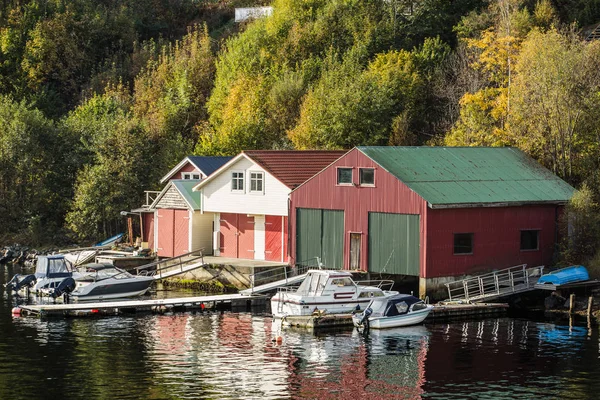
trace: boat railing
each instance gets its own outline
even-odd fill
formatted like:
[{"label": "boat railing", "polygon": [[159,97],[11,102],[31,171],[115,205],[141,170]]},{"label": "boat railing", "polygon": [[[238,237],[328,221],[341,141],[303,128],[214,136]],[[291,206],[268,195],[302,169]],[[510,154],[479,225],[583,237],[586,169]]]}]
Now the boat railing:
[{"label": "boat railing", "polygon": [[139,266],[134,268],[135,274],[133,275],[152,276],[159,275],[166,270],[173,271],[177,269],[183,273],[184,267],[199,261],[204,264],[203,254],[204,248],[201,249],[190,252],[174,257],[157,261],[152,263]]},{"label": "boat railing", "polygon": [[365,280],[363,281],[358,281],[354,283],[359,286],[371,286],[376,287],[384,291],[390,291],[392,288],[395,282],[392,280]]},{"label": "boat railing", "polygon": [[306,274],[310,269],[325,269],[319,257],[314,258],[306,261],[299,262],[292,266],[288,265],[284,265],[271,268],[258,272],[254,273],[250,275],[250,288],[252,288],[274,282],[280,281],[284,284],[287,284],[288,280],[291,278]]},{"label": "boat railing", "polygon": [[544,266],[540,266],[531,268],[527,268],[527,264],[522,264],[516,266],[448,283],[445,284],[448,291],[449,301],[455,301],[462,300],[467,301],[484,299],[528,290],[534,286],[538,279],[543,273]]}]

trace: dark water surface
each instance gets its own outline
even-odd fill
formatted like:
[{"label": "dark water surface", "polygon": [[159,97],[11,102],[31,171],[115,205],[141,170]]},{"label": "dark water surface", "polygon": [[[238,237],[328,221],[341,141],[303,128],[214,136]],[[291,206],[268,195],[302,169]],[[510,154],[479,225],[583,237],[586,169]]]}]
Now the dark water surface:
[{"label": "dark water surface", "polygon": [[[230,312],[95,318],[42,320],[29,317],[11,317],[12,300],[4,295],[0,304],[0,399],[261,399],[265,398],[348,399],[430,398],[449,399],[596,399],[600,398],[599,329],[506,318],[432,325],[371,332],[367,338],[350,329],[334,333],[316,334],[302,330],[282,330],[266,314]],[[3,269],[2,283],[13,272]]]}]

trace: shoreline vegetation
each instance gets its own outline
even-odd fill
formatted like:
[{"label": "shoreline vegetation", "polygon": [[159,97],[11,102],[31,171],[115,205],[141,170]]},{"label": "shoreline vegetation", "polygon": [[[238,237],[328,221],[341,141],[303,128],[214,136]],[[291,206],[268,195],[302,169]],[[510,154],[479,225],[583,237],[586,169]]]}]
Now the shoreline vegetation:
[{"label": "shoreline vegetation", "polygon": [[160,190],[160,177],[188,154],[233,156],[246,149],[348,149],[360,145],[429,146],[516,146],[579,190],[561,217],[562,235],[555,266],[585,264],[593,277],[600,276],[600,80],[600,43],[594,33],[600,22],[600,5],[588,0],[472,0],[411,2],[409,8],[404,0],[348,1],[314,1],[272,0],[272,16],[234,23],[234,8],[268,5],[251,0],[180,1],[160,4],[149,0],[104,1],[78,0],[69,2],[32,0],[2,2],[0,13],[0,242],[39,245],[94,242],[125,230],[126,221],[119,213],[143,205],[144,190]]}]

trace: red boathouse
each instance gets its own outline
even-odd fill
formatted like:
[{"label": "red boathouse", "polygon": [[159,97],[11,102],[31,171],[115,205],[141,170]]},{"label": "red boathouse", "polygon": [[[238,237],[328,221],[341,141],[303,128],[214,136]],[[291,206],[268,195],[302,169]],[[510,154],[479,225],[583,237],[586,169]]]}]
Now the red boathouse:
[{"label": "red boathouse", "polygon": [[318,257],[326,267],[361,270],[376,273],[419,277],[421,296],[453,277],[478,273],[525,263],[531,266],[551,263],[557,239],[557,219],[564,205],[573,194],[573,188],[516,148],[384,147],[358,147],[351,150],[331,165],[297,188],[290,194],[290,217],[292,242],[290,253],[291,263],[302,264]]}]

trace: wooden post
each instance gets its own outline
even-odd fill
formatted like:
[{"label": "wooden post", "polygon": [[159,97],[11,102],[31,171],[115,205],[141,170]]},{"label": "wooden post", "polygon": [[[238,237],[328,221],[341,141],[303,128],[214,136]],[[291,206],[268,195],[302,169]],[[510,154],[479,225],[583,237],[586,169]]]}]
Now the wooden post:
[{"label": "wooden post", "polygon": [[128,217],[127,222],[128,226],[129,244],[132,245],[133,245],[133,235],[132,218],[130,217]]},{"label": "wooden post", "polygon": [[587,315],[590,316],[591,316],[593,304],[593,296],[590,296],[588,300]]},{"label": "wooden post", "polygon": [[573,313],[574,312],[575,294],[571,294],[570,296],[569,309],[569,313]]}]

